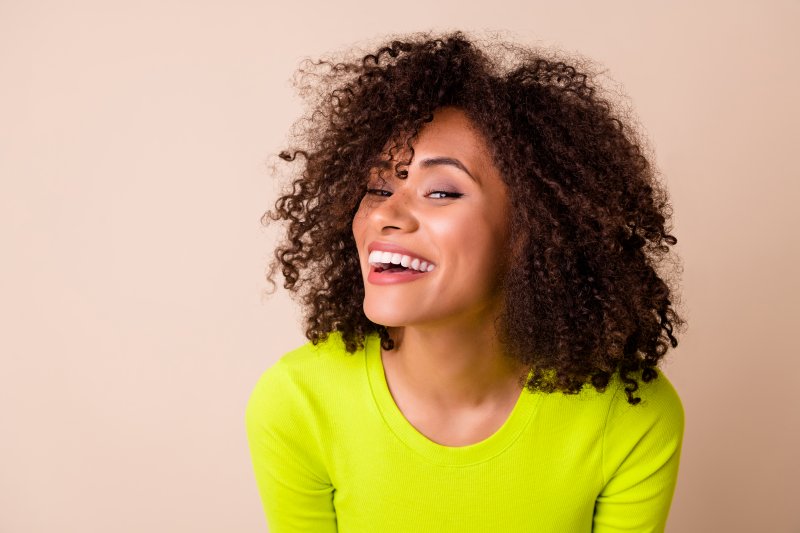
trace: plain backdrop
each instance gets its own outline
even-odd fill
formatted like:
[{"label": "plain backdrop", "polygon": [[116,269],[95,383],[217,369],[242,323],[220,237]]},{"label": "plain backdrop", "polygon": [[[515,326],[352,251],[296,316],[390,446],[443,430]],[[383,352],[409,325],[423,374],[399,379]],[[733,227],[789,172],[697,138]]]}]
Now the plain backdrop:
[{"label": "plain backdrop", "polygon": [[518,41],[582,53],[606,67],[606,77],[624,91],[649,139],[672,200],[677,252],[683,261],[683,307],[690,325],[663,367],[684,401],[686,430],[680,475],[667,531],[800,533],[800,426],[798,324],[798,107],[800,2],[653,2],[535,1],[363,3],[141,0],[137,1],[0,1],[0,450],[0,532],[5,533],[74,532],[255,532],[267,530],[250,465],[244,429],[244,406],[257,377],[285,352],[304,343],[299,309],[283,290],[266,299],[264,273],[277,234],[258,222],[279,191],[269,167],[286,141],[289,126],[304,110],[289,81],[300,62],[390,33],[424,30],[503,31]]}]

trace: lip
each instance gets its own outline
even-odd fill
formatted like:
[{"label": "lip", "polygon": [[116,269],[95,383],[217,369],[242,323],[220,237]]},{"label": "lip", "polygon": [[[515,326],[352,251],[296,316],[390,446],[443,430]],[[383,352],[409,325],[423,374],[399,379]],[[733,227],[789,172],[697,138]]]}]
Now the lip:
[{"label": "lip", "polygon": [[420,261],[426,261],[430,264],[436,265],[436,263],[431,261],[427,258],[396,244],[383,241],[374,241],[368,244],[368,254],[375,250],[378,250],[406,255],[420,259]]}]

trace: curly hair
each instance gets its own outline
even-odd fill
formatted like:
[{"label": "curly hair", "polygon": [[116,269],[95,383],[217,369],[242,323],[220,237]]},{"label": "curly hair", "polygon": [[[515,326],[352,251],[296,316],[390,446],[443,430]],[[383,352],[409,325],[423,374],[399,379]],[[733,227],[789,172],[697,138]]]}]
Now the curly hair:
[{"label": "curly hair", "polygon": [[[370,321],[363,312],[364,287],[352,222],[367,187],[366,178],[390,145],[389,154],[405,145],[413,158],[413,140],[438,107],[452,106],[464,111],[485,138],[511,196],[513,263],[502,284],[505,301],[498,332],[509,353],[531,370],[524,382],[530,391],[577,393],[588,384],[603,392],[616,372],[624,383],[628,402],[637,405],[639,383],[657,379],[656,365],[677,342],[674,332],[685,324],[674,308],[671,278],[659,266],[680,264],[668,248],[678,240],[667,231],[672,208],[631,119],[596,88],[585,59],[564,60],[552,49],[540,49],[494,40],[481,48],[461,30],[435,37],[426,31],[388,39],[372,53],[335,59],[306,60],[294,83],[312,110],[293,126],[293,146],[277,155],[286,162],[303,161],[300,172],[261,220],[287,220],[285,239],[276,248],[267,278],[271,283],[279,267],[287,288],[305,309],[305,336],[316,345],[337,330],[350,354],[363,347],[367,333],[377,332],[386,351],[395,347],[386,327]],[[406,177],[411,158],[394,165],[398,178]]]}]

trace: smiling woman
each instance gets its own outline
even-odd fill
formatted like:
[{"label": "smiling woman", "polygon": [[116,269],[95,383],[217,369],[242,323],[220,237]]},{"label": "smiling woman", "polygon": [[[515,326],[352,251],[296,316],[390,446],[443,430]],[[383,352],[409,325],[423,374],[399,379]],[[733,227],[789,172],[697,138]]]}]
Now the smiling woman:
[{"label": "smiling woman", "polygon": [[635,134],[599,95],[589,76],[549,53],[503,42],[480,49],[460,31],[437,38],[422,33],[391,41],[359,59],[311,63],[302,95],[320,95],[303,121],[293,149],[280,154],[289,163],[301,156],[301,172],[263,220],[288,220],[286,239],[276,250],[268,280],[281,268],[287,289],[300,296],[306,313],[306,344],[284,355],[260,377],[247,406],[246,423],[256,478],[271,532],[580,532],[663,531],[676,482],[684,424],[682,403],[658,366],[683,322],[672,306],[673,293],[658,265],[676,239],[666,231],[670,207]]},{"label": "smiling woman", "polygon": [[[490,340],[494,321],[502,310],[502,292],[499,287],[507,245],[509,203],[505,185],[493,163],[483,140],[462,110],[452,107],[441,107],[435,111],[433,120],[421,131],[414,145],[415,156],[403,179],[392,176],[384,177],[390,171],[375,172],[368,179],[368,188],[353,219],[353,234],[362,262],[362,275],[365,280],[363,310],[368,319],[377,324],[420,333],[434,323],[439,346],[444,347],[443,359],[435,363],[431,345],[416,336],[403,335],[402,347],[394,350],[398,356],[403,349],[406,364],[424,377],[430,373],[426,368],[433,362],[440,370],[448,367],[452,351],[465,341],[483,337]],[[419,257],[436,268],[420,273],[375,271],[367,259],[372,250],[398,253],[397,257]],[[482,383],[462,374],[462,384],[453,383],[447,388],[438,383],[428,394],[448,396],[451,404],[477,402],[493,388],[493,383]],[[484,362],[492,359],[486,353],[464,347],[463,355],[457,363],[463,370],[469,369],[479,374]],[[455,398],[457,385],[463,389],[463,398]],[[442,345],[445,336],[453,336],[452,340]],[[463,328],[469,328],[473,333],[464,336]],[[422,359],[416,364],[407,358]],[[473,175],[482,176],[479,183]],[[426,346],[417,345],[421,340]]]}]

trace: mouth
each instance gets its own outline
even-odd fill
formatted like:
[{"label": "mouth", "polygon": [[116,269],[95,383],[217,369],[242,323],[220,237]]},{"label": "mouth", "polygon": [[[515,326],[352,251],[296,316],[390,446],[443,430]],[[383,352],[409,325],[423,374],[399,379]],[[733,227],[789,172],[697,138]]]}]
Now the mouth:
[{"label": "mouth", "polygon": [[[372,272],[377,273],[399,273],[422,274],[432,271],[434,269],[434,265],[428,265],[426,262],[420,265],[417,260],[414,264],[410,264],[406,266],[400,263],[382,262],[370,262],[369,264]],[[415,265],[418,268],[414,268]]]},{"label": "mouth", "polygon": [[400,283],[415,280],[430,274],[429,270],[422,271],[411,267],[405,267],[400,264],[386,263],[370,263],[370,269],[367,281],[374,284],[381,285]]},{"label": "mouth", "polygon": [[378,284],[387,284],[414,280],[432,271],[437,267],[433,263],[426,259],[409,254],[407,250],[395,246],[397,252],[373,248],[369,253],[367,261],[370,268],[368,281]]},{"label": "mouth", "polygon": [[399,265],[389,263],[372,265],[372,271],[378,273],[397,273],[402,272],[421,273],[423,272]]}]

